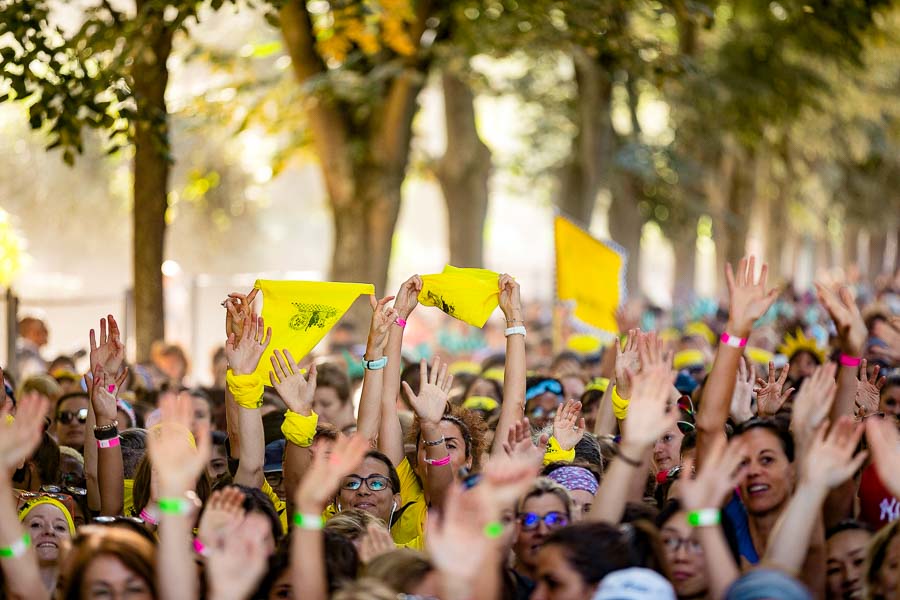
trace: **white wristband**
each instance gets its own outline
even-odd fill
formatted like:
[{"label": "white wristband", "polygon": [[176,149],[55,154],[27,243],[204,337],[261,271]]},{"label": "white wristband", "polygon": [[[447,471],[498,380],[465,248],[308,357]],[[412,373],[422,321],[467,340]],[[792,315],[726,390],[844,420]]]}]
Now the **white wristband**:
[{"label": "white wristband", "polygon": [[514,335],[521,334],[519,335],[526,336],[526,331],[525,327],[520,325],[521,326],[510,327],[505,329],[504,334],[507,337]]}]

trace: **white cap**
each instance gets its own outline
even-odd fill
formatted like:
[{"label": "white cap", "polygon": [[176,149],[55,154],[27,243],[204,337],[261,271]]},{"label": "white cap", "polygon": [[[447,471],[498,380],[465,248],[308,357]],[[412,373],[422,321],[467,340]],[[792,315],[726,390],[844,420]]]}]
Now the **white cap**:
[{"label": "white cap", "polygon": [[651,569],[634,567],[613,572],[606,576],[600,583],[592,600],[676,600],[676,596],[671,584],[662,576]]}]

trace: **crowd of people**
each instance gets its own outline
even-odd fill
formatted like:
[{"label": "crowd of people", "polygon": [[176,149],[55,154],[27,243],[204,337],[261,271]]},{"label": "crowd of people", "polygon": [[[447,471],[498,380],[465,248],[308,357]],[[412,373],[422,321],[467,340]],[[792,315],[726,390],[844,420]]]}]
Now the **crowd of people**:
[{"label": "crowd of people", "polygon": [[472,361],[472,353],[437,348],[433,360],[410,361],[402,346],[407,323],[414,320],[422,280],[413,275],[394,296],[371,300],[371,325],[361,358],[344,348],[324,361],[276,347],[262,378],[258,366],[271,343],[272,331],[254,311],[256,292],[231,294],[223,303],[226,342],[216,361],[217,379],[210,389],[185,387],[186,357],[174,346],[159,346],[153,365],[128,365],[117,321],[109,314],[90,335],[89,369],[79,374],[71,356],[44,363],[40,353],[48,328],[38,320],[23,320],[17,374],[5,373],[0,405],[0,549],[3,596],[20,599],[129,599],[467,600],[836,599],[900,599],[900,328],[897,280],[868,295],[847,288],[818,284],[815,295],[795,296],[768,286],[766,265],[751,257],[726,270],[727,296],[721,305],[691,316],[685,311],[620,314],[621,335],[610,345],[588,335],[570,335],[567,350],[553,354],[522,304],[516,279],[500,274],[497,284],[506,350]]}]

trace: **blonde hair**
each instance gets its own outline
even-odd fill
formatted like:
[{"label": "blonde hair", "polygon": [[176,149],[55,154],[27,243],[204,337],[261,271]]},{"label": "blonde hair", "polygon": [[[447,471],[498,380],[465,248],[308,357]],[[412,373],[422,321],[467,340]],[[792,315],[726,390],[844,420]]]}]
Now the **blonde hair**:
[{"label": "blonde hair", "polygon": [[867,600],[883,600],[885,596],[883,590],[876,593],[875,588],[883,586],[878,578],[882,570],[889,546],[900,530],[900,520],[896,520],[883,528],[873,537],[868,546],[864,568],[863,597]]},{"label": "blonde hair", "polygon": [[419,585],[427,575],[434,571],[434,566],[424,553],[408,548],[400,548],[375,557],[365,566],[364,573],[366,577],[376,579],[386,584],[398,593],[409,593]]},{"label": "blonde hair", "polygon": [[53,404],[64,394],[61,386],[54,378],[47,374],[36,374],[30,376],[23,381],[16,392],[16,397],[21,398],[27,393],[35,391],[44,396],[50,399]]},{"label": "blonde hair", "polygon": [[84,467],[84,459],[81,453],[74,449],[68,446],[61,445],[59,448],[60,456],[67,456],[74,459],[78,462]]},{"label": "blonde hair", "polygon": [[377,579],[367,578],[361,578],[344,586],[332,596],[332,600],[397,600],[397,593],[385,584]]},{"label": "blonde hair", "polygon": [[381,525],[386,531],[387,528],[382,520],[376,517],[370,513],[359,509],[348,509],[333,516],[325,525],[325,530],[335,532],[352,541],[357,540],[366,535],[368,526],[374,524]]},{"label": "blonde hair", "polygon": [[518,504],[518,511],[522,510],[526,501],[531,498],[549,494],[557,496],[564,505],[567,517],[571,519],[572,515],[572,501],[568,491],[566,488],[547,477],[537,477],[527,492],[521,498]]}]

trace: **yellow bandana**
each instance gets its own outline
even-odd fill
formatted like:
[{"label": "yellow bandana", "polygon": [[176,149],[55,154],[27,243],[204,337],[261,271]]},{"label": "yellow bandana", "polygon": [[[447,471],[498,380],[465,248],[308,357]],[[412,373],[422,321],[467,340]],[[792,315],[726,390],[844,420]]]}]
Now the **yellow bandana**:
[{"label": "yellow bandana", "polygon": [[423,286],[418,296],[419,304],[437,307],[450,316],[477,327],[482,328],[493,311],[498,307],[499,291],[498,283],[499,274],[482,269],[461,269],[447,265],[442,273],[422,276]]},{"label": "yellow bandana", "polygon": [[332,328],[360,295],[371,295],[376,293],[372,284],[319,282],[257,280],[255,285],[262,293],[263,301],[262,316],[267,327],[272,327],[272,341],[258,364],[256,373],[263,381],[267,381],[271,366],[270,358],[275,350],[288,349],[297,362],[305,357]]},{"label": "yellow bandana", "polygon": [[318,419],[317,415],[314,411],[308,416],[301,415],[288,410],[284,414],[285,418],[282,425],[282,431],[285,436],[286,441],[300,447],[309,447],[312,443],[315,436]]},{"label": "yellow bandana", "polygon": [[226,373],[226,381],[228,389],[232,394],[237,404],[242,407],[248,409],[256,409],[262,407],[264,386],[260,377],[256,372],[248,375],[235,375],[232,370],[228,369]]}]

